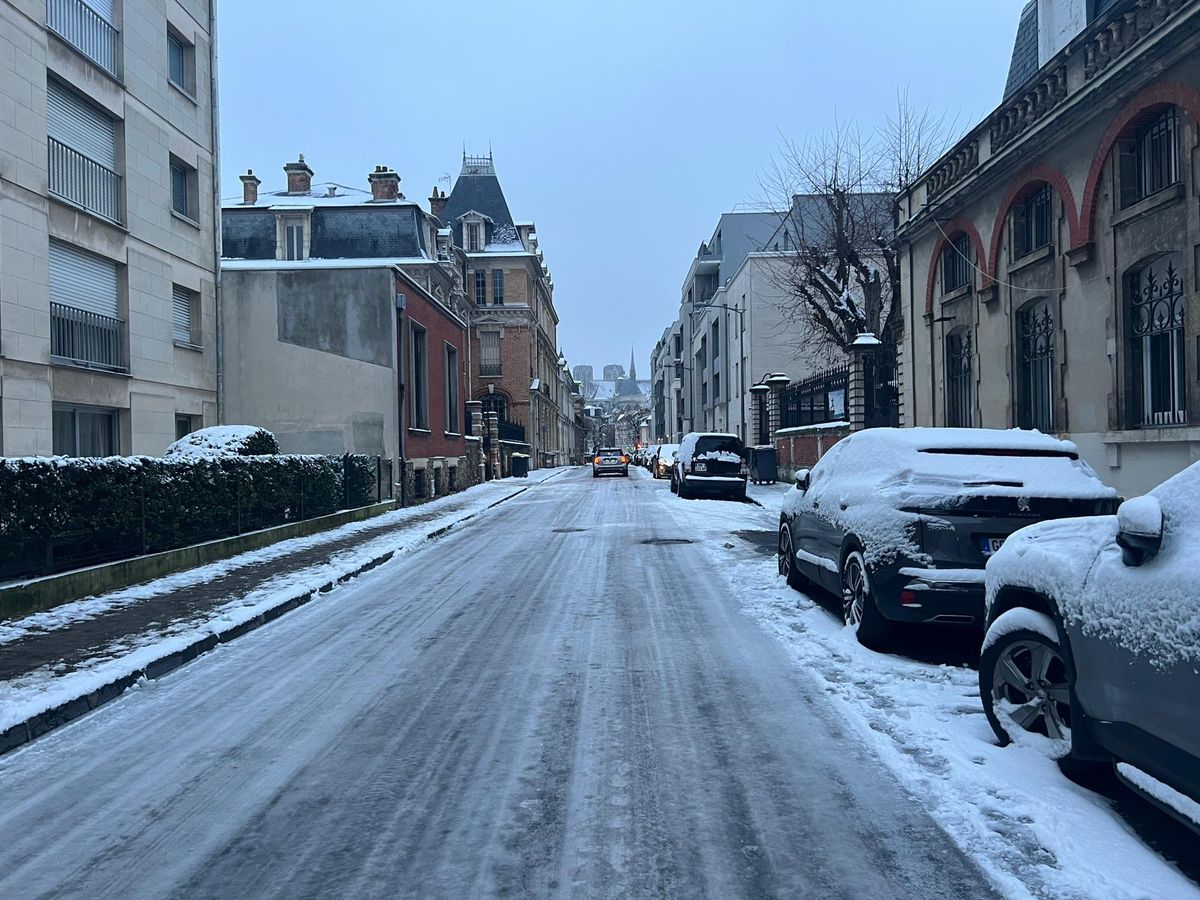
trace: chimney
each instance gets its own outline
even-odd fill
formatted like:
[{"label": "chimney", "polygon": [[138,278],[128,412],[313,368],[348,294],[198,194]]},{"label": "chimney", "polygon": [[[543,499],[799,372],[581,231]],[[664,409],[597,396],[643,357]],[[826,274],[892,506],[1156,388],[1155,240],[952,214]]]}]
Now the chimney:
[{"label": "chimney", "polygon": [[394,201],[398,199],[400,178],[397,173],[382,165],[377,165],[374,172],[369,174],[368,179],[371,187],[374,202]]},{"label": "chimney", "polygon": [[252,169],[248,169],[246,174],[240,176],[243,186],[243,203],[249,205],[256,204],[258,197],[258,188],[261,183],[260,179],[255,176]]},{"label": "chimney", "polygon": [[445,192],[438,189],[436,184],[429,198],[430,210],[432,214],[440,220],[443,212],[447,204],[447,198]]},{"label": "chimney", "polygon": [[299,154],[299,161],[286,164],[284,170],[287,176],[287,194],[309,194],[311,190],[313,172],[304,159],[303,154]]}]

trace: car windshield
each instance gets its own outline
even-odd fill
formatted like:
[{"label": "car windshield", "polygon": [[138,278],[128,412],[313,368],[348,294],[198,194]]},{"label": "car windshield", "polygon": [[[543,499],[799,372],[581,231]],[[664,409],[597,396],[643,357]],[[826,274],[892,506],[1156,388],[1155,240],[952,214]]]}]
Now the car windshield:
[{"label": "car windshield", "polygon": [[597,455],[622,455],[623,451],[619,448],[602,448],[597,451]]}]

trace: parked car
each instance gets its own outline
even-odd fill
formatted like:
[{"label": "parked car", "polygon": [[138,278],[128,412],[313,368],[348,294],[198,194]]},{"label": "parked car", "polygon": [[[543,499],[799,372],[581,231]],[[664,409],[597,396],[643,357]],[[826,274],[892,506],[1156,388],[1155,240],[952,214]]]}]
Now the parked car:
[{"label": "parked car", "polygon": [[663,444],[656,447],[651,460],[650,471],[654,478],[665,478],[670,477],[679,446],[678,444]]},{"label": "parked car", "polygon": [[744,448],[739,438],[733,434],[691,432],[685,436],[677,451],[672,473],[671,490],[683,498],[691,498],[702,494],[725,496],[740,500],[745,500],[748,471],[744,457]]},{"label": "parked car", "polygon": [[630,456],[622,448],[597,448],[592,459],[592,474],[594,478],[607,474],[618,474],[628,477],[628,469],[630,461]]},{"label": "parked car", "polygon": [[984,565],[1014,531],[1039,520],[1113,513],[1118,498],[1077,455],[1075,445],[1033,431],[937,428],[880,428],[855,433],[835,444],[811,470],[801,470],[782,504],[778,541],[779,570],[794,588],[816,585],[841,597],[844,620],[867,646],[883,647],[893,622],[952,624],[981,627],[984,621]]},{"label": "parked car", "polygon": [[1114,764],[1120,780],[1200,833],[1200,719],[1195,710],[1200,691],[1200,592],[1195,567],[1200,557],[1200,464],[1193,465],[1144,496],[1123,502],[1115,515],[1036,524],[1013,535],[987,565],[987,630],[979,669],[980,691],[989,722],[1003,745],[1031,731],[1046,738],[1070,764]]}]

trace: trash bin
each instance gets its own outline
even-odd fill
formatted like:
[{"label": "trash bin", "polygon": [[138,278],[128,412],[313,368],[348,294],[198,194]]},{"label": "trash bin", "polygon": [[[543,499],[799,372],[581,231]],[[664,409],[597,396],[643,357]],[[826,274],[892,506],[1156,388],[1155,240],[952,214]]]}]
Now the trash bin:
[{"label": "trash bin", "polygon": [[777,452],[773,444],[751,447],[750,477],[754,484],[776,483],[778,478]]},{"label": "trash bin", "polygon": [[511,473],[512,477],[527,477],[529,470],[529,455],[518,453],[513,453],[511,459]]}]

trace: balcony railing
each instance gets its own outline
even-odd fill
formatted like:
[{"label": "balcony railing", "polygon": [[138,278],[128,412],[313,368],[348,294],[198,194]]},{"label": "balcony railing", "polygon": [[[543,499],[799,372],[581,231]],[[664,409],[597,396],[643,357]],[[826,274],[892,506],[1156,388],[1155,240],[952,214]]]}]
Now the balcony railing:
[{"label": "balcony railing", "polygon": [[105,166],[52,138],[48,138],[48,163],[50,192],[116,223],[121,223],[121,176]]},{"label": "balcony railing", "polygon": [[92,8],[81,0],[47,0],[46,11],[46,23],[48,28],[103,69],[116,78],[120,77],[118,61],[118,30]]},{"label": "balcony railing", "polygon": [[497,376],[501,375],[501,364],[480,363],[480,376]]},{"label": "balcony railing", "polygon": [[125,371],[123,351],[123,322],[118,319],[64,305],[59,303],[51,302],[51,352],[52,356],[83,366],[110,371]]}]

